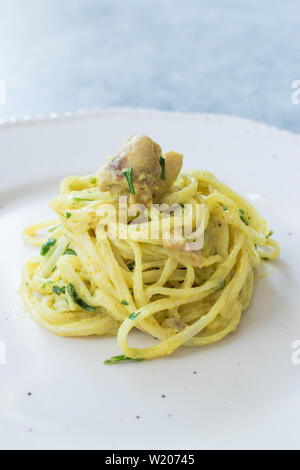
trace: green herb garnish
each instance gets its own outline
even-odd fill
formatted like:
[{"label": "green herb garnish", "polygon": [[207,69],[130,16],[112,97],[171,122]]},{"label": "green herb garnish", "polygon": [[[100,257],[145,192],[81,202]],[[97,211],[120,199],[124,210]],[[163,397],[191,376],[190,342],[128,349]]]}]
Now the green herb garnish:
[{"label": "green herb garnish", "polygon": [[178,204],[182,207],[180,208],[184,208],[184,204],[180,203]]},{"label": "green herb garnish", "polygon": [[248,226],[249,224],[245,217],[242,215],[241,214],[240,218],[244,224]]},{"label": "green herb garnish", "polygon": [[52,290],[55,294],[60,295],[61,293],[65,293],[65,287],[60,288],[60,287],[56,285],[54,286],[53,286]]},{"label": "green herb garnish", "polygon": [[56,239],[51,237],[51,238],[47,239],[49,240],[44,244],[43,244],[41,248],[40,253],[42,256],[46,256],[46,255],[49,251],[55,244],[56,243]]},{"label": "green herb garnish", "polygon": [[129,305],[127,301],[126,300],[122,300],[121,303],[123,305],[129,306],[127,305]]},{"label": "green herb garnish", "polygon": [[57,268],[56,264],[51,271],[52,273],[55,272],[55,271]]},{"label": "green herb garnish", "polygon": [[269,261],[269,259],[270,258],[266,257],[261,258],[266,261]]},{"label": "green herb garnish", "polygon": [[227,211],[228,210],[227,206],[223,205],[222,207],[223,211]]},{"label": "green herb garnish", "polygon": [[127,181],[129,187],[130,193],[130,194],[135,195],[135,192],[133,184],[132,177],[133,167],[128,168],[130,169],[125,169],[124,168],[123,173]]},{"label": "green herb garnish", "polygon": [[77,293],[73,284],[69,283],[67,286],[67,291],[72,301],[78,305],[84,310],[89,311],[87,312],[92,312],[96,310],[96,308],[89,305],[82,299],[79,297]]},{"label": "green herb garnish", "polygon": [[72,215],[70,212],[66,212],[66,218],[69,219]]},{"label": "green herb garnish", "polygon": [[274,231],[270,231],[266,237],[267,238],[271,237],[274,233]]},{"label": "green herb garnish", "polygon": [[96,184],[97,181],[96,178],[92,177],[89,179],[90,184]]},{"label": "green herb garnish", "polygon": [[94,199],[88,198],[83,198],[75,197],[72,199],[76,202],[90,202],[94,201]]},{"label": "green herb garnish", "polygon": [[63,254],[66,255],[70,255],[77,256],[77,253],[73,250],[69,248],[67,248]]},{"label": "green herb garnish", "polygon": [[128,317],[130,320],[134,320],[135,319],[139,316],[141,312],[133,312],[135,313],[131,313]]},{"label": "green herb garnish", "polygon": [[49,229],[48,232],[51,233],[61,226],[60,224],[57,225]]},{"label": "green herb garnish", "polygon": [[134,270],[135,264],[133,261],[132,263],[130,263],[127,265],[128,269],[132,272]]},{"label": "green herb garnish", "polygon": [[121,356],[114,356],[104,361],[104,364],[109,365],[115,364],[121,362],[130,362],[128,361],[139,362],[145,360],[141,358],[131,358],[124,355],[119,355]]},{"label": "green herb garnish", "polygon": [[160,179],[162,180],[166,180],[165,169],[165,160],[162,156],[161,158],[160,156],[159,163],[161,167],[161,172]]},{"label": "green herb garnish", "polygon": [[246,218],[245,215],[245,211],[241,208],[239,208],[239,211],[241,215],[240,214],[240,218],[244,224],[248,226],[249,224],[249,223]]}]

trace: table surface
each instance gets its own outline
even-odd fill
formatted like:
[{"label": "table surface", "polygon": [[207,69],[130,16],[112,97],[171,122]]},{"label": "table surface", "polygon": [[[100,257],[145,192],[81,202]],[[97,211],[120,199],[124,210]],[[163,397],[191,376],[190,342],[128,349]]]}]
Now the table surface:
[{"label": "table surface", "polygon": [[153,0],[71,0],[0,0],[1,11],[0,20],[0,84],[5,83],[6,104],[0,104],[0,119],[56,112],[60,113],[79,109],[120,106],[153,108],[170,110],[232,114],[250,118],[296,132],[300,132],[300,105],[291,104],[292,82],[300,78],[300,31],[299,24],[300,4],[299,0],[246,0],[242,2],[237,0]]}]

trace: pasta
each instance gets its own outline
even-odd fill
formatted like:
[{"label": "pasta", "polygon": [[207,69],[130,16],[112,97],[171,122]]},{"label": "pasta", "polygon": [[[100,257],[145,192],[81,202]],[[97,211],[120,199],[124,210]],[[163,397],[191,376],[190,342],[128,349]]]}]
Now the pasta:
[{"label": "pasta", "polygon": [[[83,177],[68,177],[62,182],[59,196],[50,203],[56,215],[55,219],[29,226],[24,232],[25,241],[41,249],[40,255],[29,259],[23,270],[21,292],[25,304],[31,315],[40,325],[61,336],[78,336],[101,335],[116,336],[123,354],[106,362],[111,363],[127,360],[140,360],[169,355],[180,346],[200,346],[219,341],[237,328],[242,313],[250,304],[253,288],[254,268],[264,260],[274,260],[279,254],[279,246],[272,238],[267,223],[252,206],[209,172],[196,170],[178,172],[182,157],[174,152],[162,156],[157,145],[154,156],[160,164],[158,185],[141,178],[136,166],[121,168],[121,173],[113,175],[113,184],[108,185],[106,170],[112,172],[112,160],[96,174]],[[186,250],[186,238],[174,239],[174,230],[185,215],[195,230],[195,207],[201,206],[202,247],[194,250]],[[121,221],[120,200],[116,193],[118,178],[122,183],[121,195],[130,198],[124,207],[127,211],[140,195],[145,203],[142,222],[139,226],[132,215],[125,224]],[[152,346],[137,348],[128,345],[128,336],[133,329],[138,329],[154,338]],[[165,237],[164,212],[152,204],[156,199],[159,203],[175,207],[177,211],[169,215],[169,226],[173,231],[169,238]],[[111,222],[109,232],[103,229],[108,206],[114,208],[117,218]],[[131,156],[137,150],[129,140]],[[118,152],[117,161],[125,157],[122,152]],[[120,236],[121,231],[127,229],[126,237]],[[141,228],[147,228],[147,238],[145,234]],[[173,172],[172,179],[167,177]]]}]

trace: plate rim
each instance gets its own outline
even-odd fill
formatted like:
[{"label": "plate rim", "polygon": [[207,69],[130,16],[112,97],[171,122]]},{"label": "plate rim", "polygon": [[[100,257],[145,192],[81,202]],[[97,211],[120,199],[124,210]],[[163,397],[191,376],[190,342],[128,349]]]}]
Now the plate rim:
[{"label": "plate rim", "polygon": [[220,113],[185,112],[179,111],[161,110],[153,108],[133,107],[96,107],[87,109],[79,109],[72,111],[58,112],[54,112],[42,114],[25,115],[18,117],[14,116],[1,120],[0,118],[0,130],[7,128],[25,126],[31,126],[35,124],[42,124],[57,123],[76,120],[81,118],[87,119],[95,117],[102,117],[118,115],[143,115],[152,118],[162,116],[167,119],[178,118],[184,119],[186,118],[198,121],[204,120],[207,122],[225,121],[235,123],[242,123],[248,126],[249,130],[255,127],[255,131],[268,132],[275,134],[279,134],[284,137],[300,140],[300,133],[295,133],[291,131],[274,126],[269,125],[261,121],[256,121],[252,119],[235,115]]}]

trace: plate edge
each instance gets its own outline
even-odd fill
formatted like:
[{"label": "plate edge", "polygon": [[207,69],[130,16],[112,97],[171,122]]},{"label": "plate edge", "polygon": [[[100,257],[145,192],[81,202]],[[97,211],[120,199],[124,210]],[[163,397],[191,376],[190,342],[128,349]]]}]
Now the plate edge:
[{"label": "plate edge", "polygon": [[0,120],[0,129],[30,125],[41,124],[56,123],[83,118],[90,118],[99,116],[128,115],[128,114],[141,116],[142,115],[152,118],[159,116],[167,119],[178,118],[184,119],[187,118],[197,121],[203,120],[212,122],[221,121],[231,121],[236,124],[242,122],[247,126],[249,131],[254,128],[262,132],[268,132],[272,134],[277,134],[287,138],[300,139],[300,134],[294,133],[288,130],[278,128],[274,126],[270,126],[262,122],[255,121],[251,119],[228,114],[207,113],[187,112],[160,110],[152,108],[128,107],[115,107],[101,108],[81,109],[59,113],[40,114],[36,115],[25,115],[22,117],[11,117],[6,120]]}]

